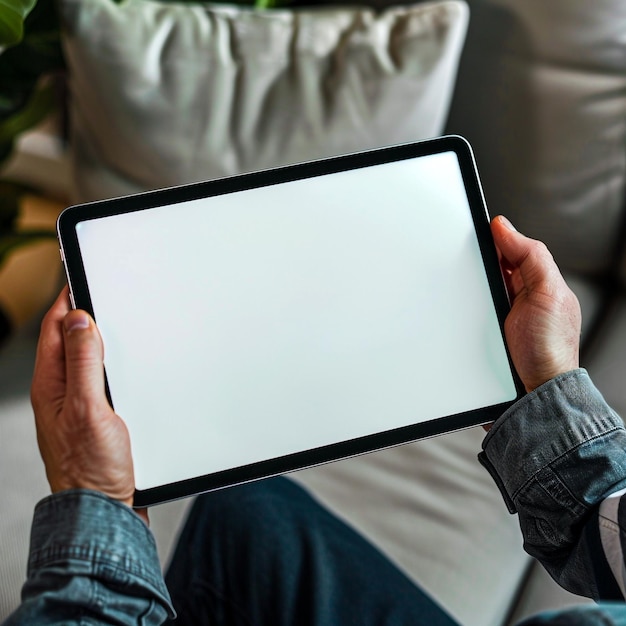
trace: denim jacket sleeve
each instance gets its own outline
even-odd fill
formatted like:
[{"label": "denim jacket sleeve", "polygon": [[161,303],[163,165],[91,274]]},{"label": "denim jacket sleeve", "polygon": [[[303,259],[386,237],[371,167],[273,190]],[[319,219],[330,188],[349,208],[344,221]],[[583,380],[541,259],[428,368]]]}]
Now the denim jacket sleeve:
[{"label": "denim jacket sleeve", "polygon": [[526,551],[539,560],[555,580],[564,588],[577,594],[599,599],[614,600],[624,598],[624,557],[622,546],[626,539],[626,500],[622,491],[626,486],[626,432],[622,420],[606,403],[583,368],[562,375],[548,382],[523,398],[498,419],[484,440],[479,460],[492,474],[511,512],[518,513]]},{"label": "denim jacket sleeve", "polygon": [[145,524],[130,508],[95,491],[73,490],[49,496],[36,506],[31,533],[31,543],[26,584],[22,588],[22,605],[5,621],[5,626],[52,624],[75,625],[156,625],[175,615],[164,583],[153,536]]}]

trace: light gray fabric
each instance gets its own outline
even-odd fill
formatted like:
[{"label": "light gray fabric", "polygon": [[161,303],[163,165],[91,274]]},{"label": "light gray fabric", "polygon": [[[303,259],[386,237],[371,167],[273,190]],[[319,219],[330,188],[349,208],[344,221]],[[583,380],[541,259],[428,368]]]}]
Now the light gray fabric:
[{"label": "light gray fabric", "polygon": [[469,0],[471,19],[447,129],[464,135],[473,143],[490,211],[506,213],[520,230],[545,241],[564,269],[589,274],[607,272],[620,234],[625,197],[626,156],[626,1],[616,0]]},{"label": "light gray fabric", "polygon": [[207,179],[439,135],[445,121],[468,18],[466,4],[457,0],[388,9],[379,14],[365,8],[329,8],[261,11],[216,5],[181,5],[140,0],[127,0],[118,6],[111,0],[63,0],[61,7],[65,29],[64,45],[70,73],[72,113],[72,144],[76,166],[77,200],[88,200]]}]

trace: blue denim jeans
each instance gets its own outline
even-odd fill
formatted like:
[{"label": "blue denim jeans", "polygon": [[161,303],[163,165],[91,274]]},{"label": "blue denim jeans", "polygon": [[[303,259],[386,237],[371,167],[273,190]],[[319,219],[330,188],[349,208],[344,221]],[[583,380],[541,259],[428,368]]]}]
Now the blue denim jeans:
[{"label": "blue denim jeans", "polygon": [[166,582],[179,617],[175,624],[199,626],[207,625],[268,626],[396,625],[455,626],[456,622],[366,540],[323,508],[299,486],[283,477],[218,491],[198,498],[190,513],[166,576]]}]

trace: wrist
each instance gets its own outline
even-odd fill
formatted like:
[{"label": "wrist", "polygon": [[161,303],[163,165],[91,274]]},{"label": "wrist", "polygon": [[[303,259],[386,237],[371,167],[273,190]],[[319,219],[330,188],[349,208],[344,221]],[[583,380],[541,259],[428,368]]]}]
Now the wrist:
[{"label": "wrist", "polygon": [[121,494],[116,490],[107,489],[100,486],[83,481],[77,481],[73,482],[65,480],[61,481],[56,481],[49,479],[52,495],[59,495],[72,492],[87,492],[100,494],[111,500],[116,501],[132,509],[134,500],[133,495]]},{"label": "wrist", "polygon": [[538,374],[532,377],[521,378],[527,392],[530,393],[550,381],[575,370],[579,369],[579,363],[577,359],[557,367],[553,367],[546,371],[542,372],[538,372]]}]

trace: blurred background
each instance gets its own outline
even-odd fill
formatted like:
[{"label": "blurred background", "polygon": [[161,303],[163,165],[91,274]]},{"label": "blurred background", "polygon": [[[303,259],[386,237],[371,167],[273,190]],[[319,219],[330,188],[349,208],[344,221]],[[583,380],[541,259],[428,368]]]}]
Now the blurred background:
[{"label": "blurred background", "polygon": [[[39,319],[64,282],[53,226],[59,211],[71,204],[450,133],[464,135],[473,146],[490,214],[505,213],[520,231],[547,243],[583,309],[582,363],[614,409],[626,416],[626,27],[626,4],[621,0],[480,0],[358,5],[309,4],[201,5],[173,2],[82,0],[41,1],[0,11],[0,132],[0,450],[0,619],[16,604],[23,579],[32,505],[48,491],[37,453],[28,396]],[[474,469],[479,433],[455,435],[300,475],[327,505],[361,529],[465,624],[504,624],[537,608],[576,601],[558,590],[521,551],[519,534],[489,479]],[[170,505],[155,513],[155,528],[165,561],[185,506]],[[449,505],[451,498],[468,517],[461,525]]]}]

